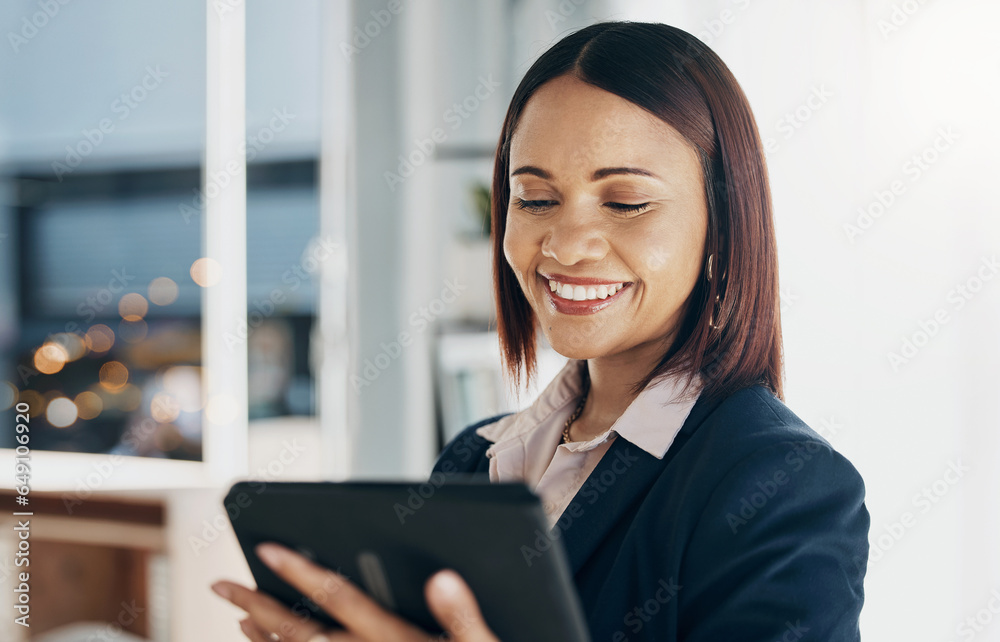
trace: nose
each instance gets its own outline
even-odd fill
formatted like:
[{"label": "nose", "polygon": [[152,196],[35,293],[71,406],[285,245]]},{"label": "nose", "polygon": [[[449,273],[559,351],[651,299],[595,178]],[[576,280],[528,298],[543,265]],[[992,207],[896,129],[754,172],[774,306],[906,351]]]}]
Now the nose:
[{"label": "nose", "polygon": [[596,216],[584,207],[565,205],[550,220],[550,226],[545,235],[542,245],[542,256],[553,259],[562,265],[570,266],[582,262],[599,261],[607,255],[609,245],[600,222]]}]

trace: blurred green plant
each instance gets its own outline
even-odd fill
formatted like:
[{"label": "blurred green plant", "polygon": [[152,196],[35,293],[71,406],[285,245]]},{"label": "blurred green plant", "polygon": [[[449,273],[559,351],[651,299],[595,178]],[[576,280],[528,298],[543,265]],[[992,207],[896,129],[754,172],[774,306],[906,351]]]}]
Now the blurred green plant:
[{"label": "blurred green plant", "polygon": [[486,182],[478,181],[471,185],[470,193],[473,210],[483,237],[488,238],[491,232],[491,200],[490,187]]}]

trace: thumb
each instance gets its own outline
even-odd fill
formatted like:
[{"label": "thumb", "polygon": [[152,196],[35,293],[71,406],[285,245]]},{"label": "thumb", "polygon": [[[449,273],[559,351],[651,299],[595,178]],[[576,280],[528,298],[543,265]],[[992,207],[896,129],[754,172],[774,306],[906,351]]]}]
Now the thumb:
[{"label": "thumb", "polygon": [[475,597],[471,590],[459,574],[449,568],[435,573],[425,584],[425,597],[432,613],[454,642],[499,642],[495,635],[490,631],[482,615]]}]

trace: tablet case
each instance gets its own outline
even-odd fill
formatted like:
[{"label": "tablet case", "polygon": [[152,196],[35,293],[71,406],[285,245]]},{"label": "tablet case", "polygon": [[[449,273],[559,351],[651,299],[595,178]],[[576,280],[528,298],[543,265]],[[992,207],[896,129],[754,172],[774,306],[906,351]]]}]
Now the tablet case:
[{"label": "tablet case", "polygon": [[296,550],[322,566],[339,571],[390,610],[431,633],[442,633],[423,598],[424,582],[441,568],[454,568],[472,588],[488,626],[503,642],[585,642],[590,639],[559,535],[550,531],[539,499],[522,483],[497,483],[467,478],[435,483],[371,482],[283,482],[241,481],[234,484],[223,502],[259,589],[274,596],[302,617],[314,617],[330,628],[342,628],[331,617],[265,566],[253,551],[258,542],[274,541]]}]

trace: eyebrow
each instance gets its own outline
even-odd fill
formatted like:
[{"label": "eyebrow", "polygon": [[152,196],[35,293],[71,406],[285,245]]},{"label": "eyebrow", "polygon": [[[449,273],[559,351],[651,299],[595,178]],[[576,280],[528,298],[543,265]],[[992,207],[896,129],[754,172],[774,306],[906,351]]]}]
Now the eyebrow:
[{"label": "eyebrow", "polygon": [[[612,175],[634,175],[645,176],[660,179],[657,175],[647,170],[636,167],[610,167],[596,170],[591,177],[591,181],[596,181]],[[518,168],[511,172],[511,177],[523,174],[527,174],[534,175],[546,180],[552,180],[552,174],[536,166],[525,165]]]}]

